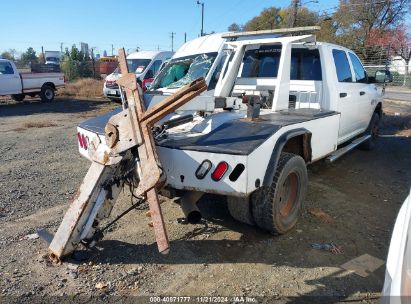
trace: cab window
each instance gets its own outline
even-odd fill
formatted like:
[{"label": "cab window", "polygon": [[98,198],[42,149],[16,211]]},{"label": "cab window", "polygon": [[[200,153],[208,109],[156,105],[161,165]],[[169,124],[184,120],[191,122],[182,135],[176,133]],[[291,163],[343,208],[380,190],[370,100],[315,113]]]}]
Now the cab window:
[{"label": "cab window", "polygon": [[290,80],[305,80],[322,81],[322,76],[320,55],[318,50],[313,50],[298,48],[293,48],[291,54],[291,63]]},{"label": "cab window", "polygon": [[243,60],[243,67],[240,78],[259,78],[268,77],[273,78],[277,77],[280,58],[282,49],[281,45],[264,45],[257,49],[251,50],[246,51]]},{"label": "cab window", "polygon": [[0,75],[3,74],[3,75],[7,75],[14,74],[14,71],[10,63],[5,61],[4,62],[0,62]]},{"label": "cab window", "polygon": [[352,53],[349,53],[350,58],[353,66],[355,77],[355,82],[363,83],[367,83],[368,81],[368,79],[367,74],[362,65],[360,61],[357,57],[357,56]]},{"label": "cab window", "polygon": [[346,53],[345,51],[335,49],[332,51],[335,65],[338,79],[339,82],[352,82],[352,75],[351,70]]}]

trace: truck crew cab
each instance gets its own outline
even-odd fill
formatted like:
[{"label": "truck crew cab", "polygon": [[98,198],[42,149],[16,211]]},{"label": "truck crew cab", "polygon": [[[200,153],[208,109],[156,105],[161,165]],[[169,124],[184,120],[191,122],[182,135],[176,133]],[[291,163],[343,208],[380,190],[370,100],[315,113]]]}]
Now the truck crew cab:
[{"label": "truck crew cab", "polygon": [[[306,165],[325,158],[331,162],[358,145],[371,150],[378,133],[378,123],[382,115],[382,92],[373,84],[376,78],[368,76],[356,54],[350,50],[341,46],[317,41],[312,34],[300,35],[314,28],[296,28],[258,33],[237,33],[215,34],[197,39],[183,45],[151,84],[151,91],[144,95],[144,102],[149,110],[154,108],[171,94],[199,77],[204,77],[209,89],[184,105],[164,119],[154,130],[155,147],[161,166],[164,193],[181,198],[183,210],[189,221],[194,222],[199,219],[199,211],[195,204],[204,192],[226,196],[231,215],[239,221],[259,227],[274,234],[282,234],[292,229],[297,221],[306,192],[308,182]],[[78,127],[79,150],[82,155],[95,161],[88,148],[91,142],[100,144],[110,154],[107,142],[107,126],[104,133],[104,127],[114,114],[127,112],[118,110],[114,113],[87,121]],[[81,237],[90,236],[96,228],[85,225]],[[98,209],[81,215],[98,220]],[[108,201],[105,195],[99,195],[100,200]],[[104,194],[105,189],[100,187],[98,191]],[[71,238],[76,243],[81,240]]]}]

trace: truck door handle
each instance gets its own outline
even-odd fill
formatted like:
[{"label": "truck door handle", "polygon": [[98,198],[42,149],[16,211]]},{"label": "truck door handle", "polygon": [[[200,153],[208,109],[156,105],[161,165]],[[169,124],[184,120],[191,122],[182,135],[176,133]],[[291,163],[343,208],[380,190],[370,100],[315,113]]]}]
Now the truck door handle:
[{"label": "truck door handle", "polygon": [[362,96],[366,94],[364,91],[360,91],[360,96]]},{"label": "truck door handle", "polygon": [[341,93],[339,94],[340,98],[342,98],[347,97],[347,93]]}]

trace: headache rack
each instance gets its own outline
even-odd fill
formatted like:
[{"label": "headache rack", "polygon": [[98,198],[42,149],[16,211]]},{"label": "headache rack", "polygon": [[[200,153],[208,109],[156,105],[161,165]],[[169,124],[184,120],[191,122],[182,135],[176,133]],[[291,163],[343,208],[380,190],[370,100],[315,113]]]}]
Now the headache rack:
[{"label": "headache rack", "polygon": [[302,27],[286,28],[267,30],[252,31],[240,32],[234,32],[223,34],[222,37],[223,38],[233,41],[237,40],[237,38],[241,37],[268,35],[272,34],[280,36],[291,36],[307,34],[318,32],[321,28],[320,26],[309,26],[305,27]]}]

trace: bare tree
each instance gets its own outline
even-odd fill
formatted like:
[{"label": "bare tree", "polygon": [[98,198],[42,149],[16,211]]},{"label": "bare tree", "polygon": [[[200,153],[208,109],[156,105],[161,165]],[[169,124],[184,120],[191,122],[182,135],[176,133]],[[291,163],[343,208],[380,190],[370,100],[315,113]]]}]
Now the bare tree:
[{"label": "bare tree", "polygon": [[236,23],[232,23],[228,28],[228,31],[234,32],[238,32],[242,31],[242,26],[240,26],[240,25]]},{"label": "bare tree", "polygon": [[338,30],[337,35],[340,43],[358,49],[363,49],[366,47],[373,30],[378,30],[383,32],[389,30],[402,23],[405,16],[410,5],[411,0],[369,0],[365,1],[361,0],[340,0],[339,6],[333,17],[334,22],[336,22]]}]

